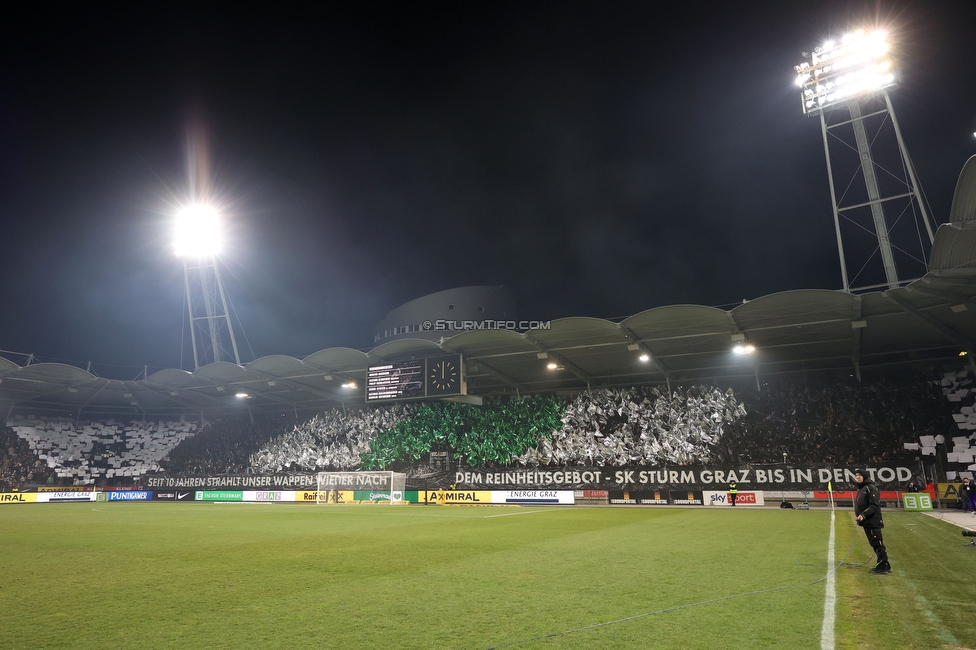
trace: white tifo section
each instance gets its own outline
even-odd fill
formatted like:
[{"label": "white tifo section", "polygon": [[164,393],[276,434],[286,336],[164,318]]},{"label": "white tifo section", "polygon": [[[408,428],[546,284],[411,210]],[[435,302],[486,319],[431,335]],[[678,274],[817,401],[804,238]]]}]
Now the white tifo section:
[{"label": "white tifo section", "polygon": [[[343,490],[380,490],[389,492],[391,504],[401,503],[404,497],[405,483],[405,473],[378,471],[364,471],[362,472],[318,472],[317,477],[317,496],[316,503],[325,503],[330,501],[328,493]],[[330,502],[335,502],[334,497]]]},{"label": "white tifo section", "polygon": [[834,638],[834,630],[836,599],[835,570],[834,562],[835,550],[835,513],[832,509],[831,513],[827,560],[827,571],[825,593],[824,614],[821,632],[821,650],[834,650],[835,645]]},{"label": "white tifo section", "polygon": [[[760,506],[764,506],[764,491],[739,490],[737,494],[736,507]],[[732,507],[729,498],[729,494],[727,490],[725,491],[703,491],[703,503],[707,506],[721,506]]]},{"label": "white tifo section", "polygon": [[17,415],[7,421],[7,425],[36,452],[38,458],[52,468],[60,478],[72,478],[74,485],[92,484],[96,478],[137,477],[159,469],[158,463],[175,447],[186,438],[193,436],[197,428],[195,423],[172,421],[147,422],[139,421],[124,423],[112,419],[77,423],[71,418],[49,418]]}]

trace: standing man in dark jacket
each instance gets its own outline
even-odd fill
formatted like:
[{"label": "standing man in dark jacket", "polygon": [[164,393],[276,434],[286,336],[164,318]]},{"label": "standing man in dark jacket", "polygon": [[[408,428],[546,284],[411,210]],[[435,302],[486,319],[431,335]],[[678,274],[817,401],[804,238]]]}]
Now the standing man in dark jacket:
[{"label": "standing man in dark jacket", "polygon": [[867,473],[866,469],[856,469],[854,473],[859,488],[854,501],[854,510],[858,525],[864,528],[869,543],[876,553],[878,562],[876,566],[869,571],[875,574],[885,574],[892,573],[882,535],[883,523],[879,491]]},{"label": "standing man in dark jacket", "polygon": [[969,478],[964,478],[960,493],[962,499],[964,511],[976,510],[976,487]]}]

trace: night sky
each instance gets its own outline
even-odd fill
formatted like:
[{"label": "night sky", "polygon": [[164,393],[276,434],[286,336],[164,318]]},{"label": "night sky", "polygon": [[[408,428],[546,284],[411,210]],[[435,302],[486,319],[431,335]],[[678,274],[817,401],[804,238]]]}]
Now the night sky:
[{"label": "night sky", "polygon": [[965,160],[976,151],[976,2],[937,2],[818,2],[680,3],[620,2],[348,3],[309,10],[246,11],[237,3],[200,3],[182,11],[162,4],[99,14],[89,3],[65,12],[48,7],[33,15],[4,9],[0,35],[0,349],[94,368],[102,376],[132,379],[146,363],[150,370],[192,365],[188,342],[181,348],[184,272],[169,243],[173,205],[187,196],[186,132],[193,123],[207,128],[212,178],[232,228],[223,263],[225,283],[247,339],[238,332],[242,356],[305,355],[330,346],[371,347],[374,324],[390,310],[424,294],[464,285],[501,284],[515,292],[521,318],[622,317],[674,302],[726,306],[781,290],[841,287],[819,121],[803,116],[793,68],[810,49],[856,25],[881,25],[897,36],[902,83],[891,93],[902,131],[937,221],[946,222],[956,178]]}]

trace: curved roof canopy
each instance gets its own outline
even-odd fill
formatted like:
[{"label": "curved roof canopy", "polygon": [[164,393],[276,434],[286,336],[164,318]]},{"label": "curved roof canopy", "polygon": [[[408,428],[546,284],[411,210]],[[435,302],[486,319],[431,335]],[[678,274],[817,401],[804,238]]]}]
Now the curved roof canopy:
[{"label": "curved roof canopy", "polygon": [[[194,372],[168,368],[136,381],[108,380],[67,364],[38,363],[22,366],[0,358],[0,406],[57,411],[170,416],[182,413],[226,414],[236,412],[309,410],[364,403],[363,388],[367,367],[385,362],[460,352],[465,358],[469,394],[533,393],[650,383],[684,382],[830,368],[857,370],[861,367],[955,357],[962,350],[973,352],[976,339],[976,267],[967,266],[949,278],[931,274],[904,288],[859,295],[823,290],[790,291],[761,297],[728,311],[696,305],[677,305],[650,309],[618,322],[592,318],[568,318],[552,321],[547,328],[522,333],[508,330],[472,330],[435,342],[408,338],[384,344],[366,352],[344,348],[325,349],[302,359],[278,355],[263,357],[243,366],[223,362],[207,365]],[[737,343],[755,346],[754,355],[736,355],[732,350]]]}]

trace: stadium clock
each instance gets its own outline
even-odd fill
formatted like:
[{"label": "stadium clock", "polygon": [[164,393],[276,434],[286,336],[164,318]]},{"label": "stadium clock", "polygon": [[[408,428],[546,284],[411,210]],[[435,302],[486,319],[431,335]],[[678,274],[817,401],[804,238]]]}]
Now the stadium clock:
[{"label": "stadium clock", "polygon": [[427,396],[461,394],[461,362],[460,355],[453,355],[449,357],[429,358],[427,362]]}]

